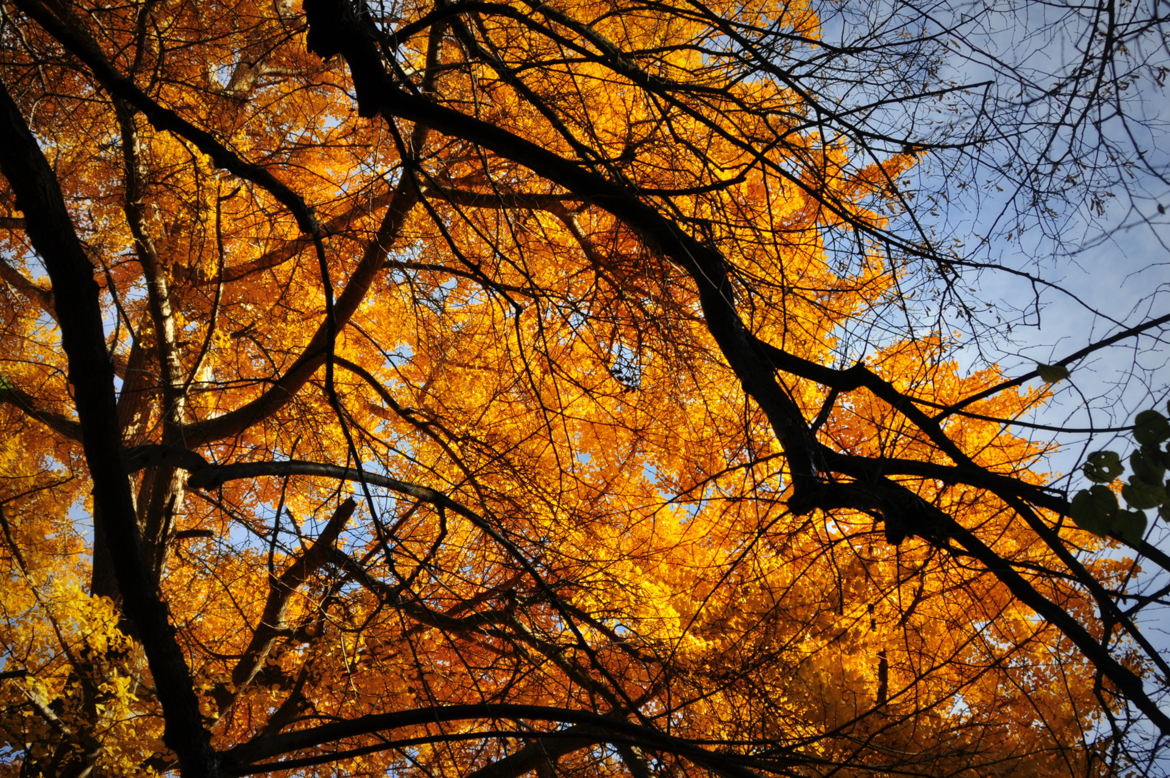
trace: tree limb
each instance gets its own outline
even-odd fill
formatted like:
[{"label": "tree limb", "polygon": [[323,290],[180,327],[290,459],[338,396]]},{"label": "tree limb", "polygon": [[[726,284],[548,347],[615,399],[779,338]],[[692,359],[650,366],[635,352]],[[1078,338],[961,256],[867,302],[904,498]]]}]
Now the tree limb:
[{"label": "tree limb", "polygon": [[190,671],[175,639],[166,607],[147,571],[147,563],[138,530],[128,481],[122,471],[120,431],[117,426],[113,384],[114,372],[106,349],[98,291],[90,261],[78,239],[53,172],[4,85],[0,84],[0,144],[8,151],[0,157],[0,167],[26,216],[28,236],[44,261],[50,277],[70,380],[73,384],[83,446],[94,487],[95,518],[107,538],[122,599],[122,609],[143,645],[162,707],[165,723],[164,740],[176,753],[185,773],[213,778],[219,774],[217,758],[203,723]]}]

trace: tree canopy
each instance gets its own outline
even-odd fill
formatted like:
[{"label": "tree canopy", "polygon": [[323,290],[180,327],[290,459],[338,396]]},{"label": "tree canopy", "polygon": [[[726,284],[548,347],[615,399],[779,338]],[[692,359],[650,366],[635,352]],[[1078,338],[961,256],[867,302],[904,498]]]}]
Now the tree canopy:
[{"label": "tree canopy", "polygon": [[1017,375],[959,359],[947,316],[975,316],[961,284],[984,267],[930,220],[962,170],[1014,182],[1010,203],[1036,206],[1034,230],[1056,223],[1055,200],[1077,186],[1090,199],[1149,161],[1139,140],[1086,157],[1115,120],[1138,127],[1124,100],[1151,36],[1165,31],[1155,8],[1092,16],[1080,58],[1050,78],[1004,63],[994,82],[954,83],[943,56],[969,28],[957,4],[951,27],[908,2],[866,25],[849,3],[524,0],[254,2],[12,0],[0,10],[0,568],[0,765],[8,775],[270,774],[479,776],[1104,775],[1147,769],[1170,728],[1167,656],[1142,613],[1167,599],[1138,569],[1170,571],[1156,512],[1166,512],[1167,416],[1147,409],[1069,482],[1050,472],[1055,443],[1036,415],[1088,354],[1164,333],[1169,315],[1120,320],[1107,336],[1080,338],[1067,355]]}]

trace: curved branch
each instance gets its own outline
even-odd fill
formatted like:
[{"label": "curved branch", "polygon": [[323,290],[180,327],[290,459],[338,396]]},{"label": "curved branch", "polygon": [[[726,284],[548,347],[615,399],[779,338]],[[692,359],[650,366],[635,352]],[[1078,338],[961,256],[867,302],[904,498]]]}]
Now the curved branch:
[{"label": "curved branch", "polygon": [[321,324],[292,366],[258,397],[234,410],[210,419],[185,425],[181,428],[180,437],[189,447],[238,434],[288,403],[330,356],[333,335],[344,326],[358,309],[377,275],[383,268],[387,254],[399,235],[411,210],[418,201],[417,189],[411,179],[405,176],[396,188],[376,234],[367,245],[357,266],[339,295],[333,308],[331,320]]},{"label": "curved branch", "polygon": [[956,520],[911,492],[881,475],[876,475],[867,481],[822,487],[814,496],[813,507],[821,509],[848,508],[878,514],[888,522],[896,520],[905,529],[954,554],[956,550],[947,541],[952,540],[984,566],[1019,600],[1066,635],[1098,670],[1163,733],[1170,734],[1170,716],[1147,694],[1140,676],[1122,664],[1067,611],[1042,594],[1017,572],[1012,565]]},{"label": "curved branch", "polygon": [[[223,752],[225,772],[232,775],[243,775],[262,770],[284,769],[278,764],[255,765],[260,760],[323,745],[347,738],[373,734],[406,727],[488,719],[523,721],[539,721],[589,726],[605,733],[605,740],[626,742],[652,750],[673,753],[722,775],[734,778],[756,778],[758,774],[739,763],[748,760],[731,755],[718,753],[649,727],[589,712],[549,706],[497,703],[472,704],[428,707],[413,710],[371,715],[259,738]],[[523,731],[508,734],[514,737],[565,737],[561,732],[542,733]],[[378,750],[390,747],[382,744]]]},{"label": "curved branch", "polygon": [[82,440],[82,431],[80,423],[71,419],[64,415],[41,407],[38,400],[15,386],[6,378],[0,376],[0,401],[18,408],[31,418],[39,422],[63,437],[79,442]]},{"label": "curved branch", "polygon": [[[611,213],[636,231],[651,249],[659,251],[689,273],[696,283],[709,330],[750,395],[758,402],[787,450],[796,489],[814,481],[817,470],[812,457],[812,440],[798,407],[776,380],[765,357],[759,352],[735,308],[729,268],[722,255],[678,228],[627,188],[494,124],[459,112],[401,88],[387,73],[369,33],[342,1],[320,0],[318,6],[339,6],[331,11],[336,17],[338,50],[349,64],[358,97],[360,114],[412,120],[451,136],[471,140],[496,153],[521,164],[567,190],[579,194],[582,200]],[[310,30],[316,23],[310,14]]]},{"label": "curved branch", "polygon": [[310,547],[270,583],[269,592],[260,618],[248,644],[232,671],[230,688],[218,687],[215,697],[222,713],[254,679],[270,653],[277,638],[287,627],[285,620],[291,596],[313,573],[328,561],[333,546],[356,507],[354,498],[347,498],[340,504]]},{"label": "curved branch", "polygon": [[108,61],[94,43],[44,5],[34,0],[14,0],[14,5],[40,25],[71,54],[83,62],[112,95],[124,101],[142,113],[155,128],[173,133],[191,143],[219,167],[261,187],[288,209],[304,232],[320,239],[320,228],[310,207],[290,188],[261,166],[246,162],[210,133],[195,126],[172,110],[162,106],[137,87],[131,79],[118,72]]},{"label": "curved branch", "polygon": [[17,268],[13,267],[7,257],[0,255],[0,278],[12,288],[50,316],[55,316],[52,291],[37,284],[25,277]]}]

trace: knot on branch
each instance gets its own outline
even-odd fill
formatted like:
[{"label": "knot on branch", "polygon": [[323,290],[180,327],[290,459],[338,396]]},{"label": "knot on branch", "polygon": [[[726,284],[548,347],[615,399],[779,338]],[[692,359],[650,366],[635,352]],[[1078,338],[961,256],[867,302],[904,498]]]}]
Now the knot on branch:
[{"label": "knot on branch", "polygon": [[900,545],[907,537],[918,536],[936,543],[943,543],[949,535],[946,526],[949,520],[940,510],[912,491],[897,483],[882,478],[874,481],[859,481],[843,483],[819,481],[801,485],[795,489],[787,504],[790,512],[802,516],[817,510],[850,509],[866,513],[881,523],[887,541],[893,545]]},{"label": "knot on branch", "polygon": [[345,14],[353,12],[350,4],[344,0],[305,0],[303,6],[308,26],[306,41],[307,50],[327,61],[341,52],[345,26]]},{"label": "knot on branch", "polygon": [[166,465],[173,466],[194,474],[211,466],[200,454],[191,450],[159,444],[146,444],[123,450],[123,465],[125,472],[129,474],[145,468]]},{"label": "knot on branch", "polygon": [[349,66],[354,86],[359,116],[367,118],[379,115],[379,93],[388,90],[386,70],[374,38],[370,17],[363,0],[305,0],[304,7],[308,27],[306,42],[307,50],[327,60],[340,53]]}]

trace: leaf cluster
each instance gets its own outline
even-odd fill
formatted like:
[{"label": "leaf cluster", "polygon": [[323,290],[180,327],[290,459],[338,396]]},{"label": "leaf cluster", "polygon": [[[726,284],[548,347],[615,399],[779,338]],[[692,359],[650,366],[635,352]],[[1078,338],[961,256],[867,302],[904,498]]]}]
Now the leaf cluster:
[{"label": "leaf cluster", "polygon": [[1078,491],[1072,500],[1070,516],[1081,528],[1101,536],[1115,534],[1130,542],[1140,542],[1147,529],[1147,510],[1157,509],[1157,516],[1170,521],[1170,495],[1166,488],[1166,471],[1170,464],[1170,448],[1164,445],[1170,437],[1170,420],[1156,409],[1148,409],[1137,414],[1132,429],[1133,438],[1140,445],[1127,458],[1131,475],[1120,484],[1120,493],[1129,509],[1121,508],[1116,491],[1109,486],[1122,477],[1126,468],[1119,453],[1111,450],[1096,451],[1087,456],[1083,469],[1085,477],[1096,484],[1091,488]]}]

